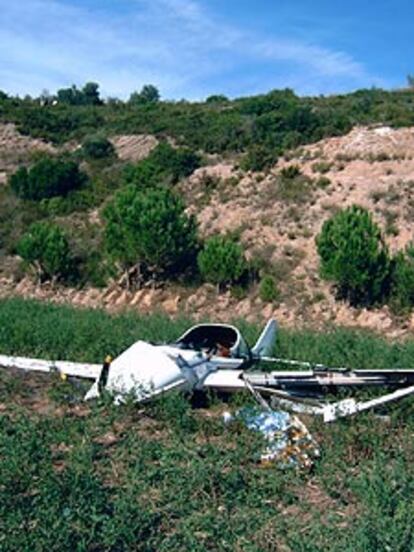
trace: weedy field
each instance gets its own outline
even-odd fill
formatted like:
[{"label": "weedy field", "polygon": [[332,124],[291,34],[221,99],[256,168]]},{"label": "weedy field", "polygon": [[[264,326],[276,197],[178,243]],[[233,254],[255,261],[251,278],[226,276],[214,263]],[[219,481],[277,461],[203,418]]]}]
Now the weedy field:
[{"label": "weedy field", "polygon": [[[414,404],[409,399],[387,408],[387,419],[369,413],[328,426],[309,420],[309,427],[320,445],[322,455],[311,471],[292,471],[261,467],[258,461],[262,440],[238,424],[224,426],[221,415],[224,410],[233,410],[250,399],[238,395],[232,398],[167,396],[145,406],[128,405],[116,408],[104,400],[96,404],[82,404],[83,384],[42,375],[14,373],[0,369],[0,551],[8,551],[216,551],[412,551],[414,544]],[[138,338],[157,341],[175,340],[191,321],[182,319],[172,321],[160,315],[142,316],[127,314],[114,316],[98,311],[78,311],[67,307],[14,300],[0,301],[0,353],[100,362],[106,354],[115,355]],[[414,342],[389,343],[372,334],[329,328],[323,333],[280,331],[276,351],[282,356],[354,367],[414,367]],[[253,341],[260,328],[239,324],[249,341]]]}]

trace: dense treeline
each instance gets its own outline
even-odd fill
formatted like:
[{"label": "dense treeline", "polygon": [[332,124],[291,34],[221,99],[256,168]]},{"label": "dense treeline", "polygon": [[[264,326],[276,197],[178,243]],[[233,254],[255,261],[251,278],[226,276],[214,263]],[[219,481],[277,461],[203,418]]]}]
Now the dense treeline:
[{"label": "dense treeline", "polygon": [[56,96],[33,99],[8,98],[6,94],[0,95],[0,120],[14,122],[23,133],[61,143],[73,138],[81,139],[99,129],[105,133],[148,133],[173,137],[179,143],[208,152],[241,152],[253,147],[261,146],[272,151],[273,155],[280,153],[285,149],[349,131],[354,124],[382,123],[397,126],[414,125],[414,91],[410,89],[390,92],[378,89],[361,90],[350,94],[325,97],[307,98],[298,97],[292,90],[274,90],[266,94],[230,100],[223,96],[212,96],[204,102],[170,101],[160,101],[155,88],[148,85],[140,92],[131,94],[129,101],[125,102],[115,99],[102,100],[94,83],[87,83],[80,91],[75,87],[59,90]]}]

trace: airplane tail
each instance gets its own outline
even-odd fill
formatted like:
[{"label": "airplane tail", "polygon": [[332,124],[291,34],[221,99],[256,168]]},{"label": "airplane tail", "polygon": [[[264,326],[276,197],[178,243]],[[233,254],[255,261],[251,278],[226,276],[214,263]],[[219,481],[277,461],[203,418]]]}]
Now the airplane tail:
[{"label": "airplane tail", "polygon": [[267,323],[261,334],[258,339],[255,345],[251,350],[253,357],[259,358],[267,356],[271,356],[272,353],[277,331],[277,324],[274,319],[270,319]]}]

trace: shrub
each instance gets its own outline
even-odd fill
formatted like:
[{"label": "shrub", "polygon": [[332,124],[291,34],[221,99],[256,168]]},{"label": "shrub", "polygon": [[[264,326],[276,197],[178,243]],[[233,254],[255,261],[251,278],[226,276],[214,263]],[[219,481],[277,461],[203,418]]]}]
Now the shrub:
[{"label": "shrub", "polygon": [[57,99],[59,103],[74,106],[86,105],[85,106],[101,105],[102,101],[99,94],[99,83],[87,82],[82,89],[78,89],[75,84],[69,88],[59,89],[57,92]]},{"label": "shrub", "polygon": [[124,182],[127,184],[132,184],[136,187],[142,190],[148,188],[157,186],[168,181],[168,175],[161,170],[150,158],[147,158],[135,165],[127,165],[124,170]]},{"label": "shrub", "polygon": [[326,174],[326,173],[330,171],[332,167],[332,163],[324,161],[319,161],[321,162],[316,162],[312,164],[311,168],[314,173]]},{"label": "shrub", "polygon": [[58,226],[50,223],[42,222],[37,222],[32,225],[27,233],[22,237],[17,246],[17,252],[28,264],[34,268],[37,274],[39,281],[50,278],[54,280],[68,275],[71,267],[71,258],[69,244],[65,234]]},{"label": "shrub", "polygon": [[71,161],[66,161],[45,157],[37,162],[28,170],[23,167],[19,168],[10,178],[10,186],[18,197],[31,200],[39,200],[56,196],[62,196],[73,190],[78,188],[84,184],[87,178],[85,174],[80,171],[78,165]]},{"label": "shrub", "polygon": [[107,284],[110,277],[117,276],[113,269],[110,265],[105,255],[105,251],[99,249],[99,244],[94,245],[89,238],[88,242],[85,240],[86,251],[79,250],[79,245],[75,243],[74,247],[77,246],[76,253],[76,280],[79,285],[91,285],[97,288],[104,288]]},{"label": "shrub", "polygon": [[295,165],[292,165],[282,170],[276,181],[277,185],[275,189],[275,198],[281,201],[297,204],[309,202],[312,198],[314,188],[313,183],[309,177],[301,173],[299,168]]},{"label": "shrub", "polygon": [[315,185],[316,187],[321,189],[325,189],[331,185],[331,181],[328,177],[324,176],[321,176],[316,180]]},{"label": "shrub", "polygon": [[320,234],[316,239],[317,247],[321,262],[320,271],[322,277],[335,282],[342,297],[348,299],[352,305],[370,304],[382,300],[386,293],[389,280],[390,264],[388,251],[383,241],[380,230],[367,210],[358,206],[353,206],[340,211],[324,223]]},{"label": "shrub", "polygon": [[197,231],[195,219],[185,214],[185,206],[179,197],[173,192],[166,188],[157,188],[144,191],[139,190],[132,185],[117,193],[112,202],[106,208],[103,215],[106,220],[105,236],[106,246],[111,257],[120,262],[125,270],[136,265],[140,272],[143,268],[148,269],[153,273],[161,272],[169,276],[183,271],[192,263],[197,247]]},{"label": "shrub", "polygon": [[241,161],[240,166],[243,170],[248,171],[261,171],[269,167],[274,164],[277,160],[277,156],[274,151],[269,150],[267,147],[259,145],[254,145],[249,148],[247,153]]},{"label": "shrub", "polygon": [[115,152],[114,147],[110,141],[106,138],[102,136],[96,135],[95,136],[91,136],[85,139],[82,145],[82,150],[85,156],[86,157],[92,159],[100,159],[112,156]]},{"label": "shrub", "polygon": [[409,311],[414,305],[414,245],[410,244],[405,250],[397,253],[393,260],[392,266],[391,287],[391,294],[390,301],[392,309],[398,313],[403,313]]},{"label": "shrub", "polygon": [[227,96],[220,94],[215,94],[207,97],[205,101],[207,105],[208,104],[219,104],[229,102],[229,98]]},{"label": "shrub", "polygon": [[140,188],[147,188],[156,186],[165,183],[175,184],[182,178],[190,175],[201,163],[200,157],[188,148],[173,148],[169,143],[161,143],[155,148],[148,157],[134,166],[130,166],[126,169],[125,176],[125,181],[134,185]]},{"label": "shrub", "polygon": [[142,87],[141,92],[133,92],[130,96],[129,103],[133,105],[141,105],[154,104],[160,101],[160,94],[158,88],[151,84],[147,84]]},{"label": "shrub", "polygon": [[279,297],[280,293],[277,287],[276,281],[273,276],[269,275],[265,275],[262,279],[260,283],[259,291],[259,295],[262,301],[267,302],[271,302],[276,301]]},{"label": "shrub", "polygon": [[212,237],[205,242],[203,249],[199,252],[197,260],[199,269],[201,274],[205,280],[221,287],[225,285],[233,284],[240,280],[247,269],[247,264],[241,246],[232,240],[224,236],[217,235]]},{"label": "shrub", "polygon": [[175,148],[166,142],[162,142],[151,153],[150,158],[161,170],[171,174],[173,183],[175,183],[182,178],[188,176],[201,165],[201,159],[197,154],[188,148]]},{"label": "shrub", "polygon": [[280,174],[281,177],[286,180],[292,180],[296,178],[302,174],[299,166],[297,165],[290,165],[281,169]]}]

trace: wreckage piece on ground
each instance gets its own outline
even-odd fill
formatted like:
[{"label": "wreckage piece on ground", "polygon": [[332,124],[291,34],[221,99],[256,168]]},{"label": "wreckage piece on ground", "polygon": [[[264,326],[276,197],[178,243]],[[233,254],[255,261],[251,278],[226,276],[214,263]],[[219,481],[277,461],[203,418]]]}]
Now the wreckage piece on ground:
[{"label": "wreckage piece on ground", "polygon": [[189,329],[175,343],[164,345],[152,345],[142,341],[138,341],[116,358],[111,364],[104,382],[99,377],[87,394],[86,399],[96,398],[103,388],[115,395],[115,400],[122,403],[123,397],[133,394],[138,401],[147,400],[159,394],[175,389],[186,390],[201,390],[210,374],[223,370],[230,372],[250,366],[257,355],[270,353],[274,343],[276,332],[276,321],[270,320],[251,351],[238,328],[224,324],[199,324]]},{"label": "wreckage piece on ground", "polygon": [[[19,368],[24,370],[50,372],[56,371],[64,375],[95,380],[85,399],[97,398],[104,390],[112,394],[116,402],[121,403],[129,397],[138,402],[149,400],[161,394],[174,390],[186,391],[211,389],[224,392],[249,391],[263,404],[267,404],[265,397],[276,403],[292,410],[322,416],[325,421],[332,421],[409,395],[414,394],[414,370],[350,370],[346,368],[331,368],[321,365],[269,356],[273,350],[277,326],[276,321],[270,319],[254,347],[250,349],[237,327],[225,324],[199,324],[191,328],[172,344],[153,345],[143,341],[136,342],[112,361],[103,365],[76,363],[61,361],[46,361],[16,357],[0,356],[0,366]],[[351,398],[334,403],[321,402],[321,397],[343,388],[354,389],[383,386],[393,389],[384,396],[360,403]],[[296,367],[298,370],[258,371],[250,371],[259,362],[273,363],[279,366]]]}]

